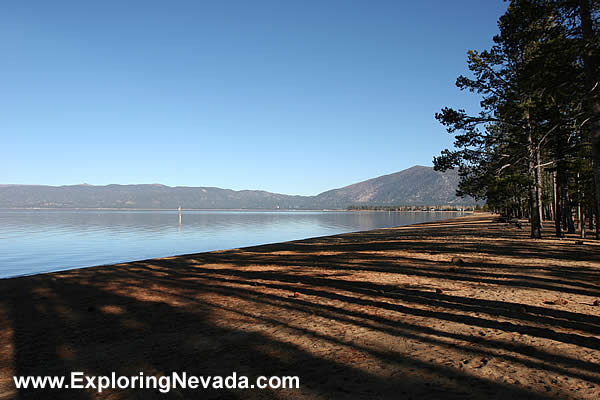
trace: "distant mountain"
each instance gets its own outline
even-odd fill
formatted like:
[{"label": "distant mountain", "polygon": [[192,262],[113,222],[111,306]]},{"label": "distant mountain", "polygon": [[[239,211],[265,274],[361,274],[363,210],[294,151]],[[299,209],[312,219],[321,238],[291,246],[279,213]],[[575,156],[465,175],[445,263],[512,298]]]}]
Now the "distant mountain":
[{"label": "distant mountain", "polygon": [[82,185],[60,186],[16,185],[0,186],[0,207],[7,208],[23,207],[28,208],[34,207],[51,208],[131,208],[154,209],[171,209],[179,207],[190,209],[196,208],[209,209],[261,209],[288,208],[302,208],[307,198],[302,196],[293,196],[271,193],[264,191],[244,190],[238,191],[209,187],[172,187],[154,184],[124,185],[111,184],[104,186]]},{"label": "distant mountain", "polygon": [[153,209],[173,209],[180,206],[187,209],[342,209],[354,205],[421,205],[474,204],[473,199],[458,199],[455,194],[459,178],[455,170],[444,173],[436,172],[430,167],[416,166],[397,173],[383,176],[341,188],[328,191],[315,196],[294,196],[254,190],[245,190],[237,191],[212,187],[172,187],[156,184],[95,186],[86,184],[65,186],[19,185],[0,185],[0,208],[130,208]]},{"label": "distant mountain", "polygon": [[405,170],[395,173],[378,177],[337,189],[327,191],[316,196],[314,201],[325,206],[335,208],[345,208],[351,205],[436,205],[459,204],[467,205],[474,204],[474,200],[459,198],[455,194],[460,179],[456,170],[450,170],[444,173],[434,171],[432,167],[414,166]]}]

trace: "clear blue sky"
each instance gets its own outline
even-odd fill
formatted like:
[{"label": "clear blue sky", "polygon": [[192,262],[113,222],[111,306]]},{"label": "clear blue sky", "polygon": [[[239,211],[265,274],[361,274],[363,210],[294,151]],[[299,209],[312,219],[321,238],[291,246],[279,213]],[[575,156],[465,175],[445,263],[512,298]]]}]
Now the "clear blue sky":
[{"label": "clear blue sky", "polygon": [[496,20],[507,7],[502,0],[379,1],[299,1],[109,1],[58,1],[4,2],[0,16],[0,136],[1,140],[0,183],[61,185],[66,184],[150,183],[264,190],[292,194],[313,194],[416,165],[431,165],[432,157],[451,144],[453,139],[433,117],[442,106],[477,107],[477,97],[459,91],[454,85],[457,75],[466,73],[466,50],[488,48],[497,29]]}]

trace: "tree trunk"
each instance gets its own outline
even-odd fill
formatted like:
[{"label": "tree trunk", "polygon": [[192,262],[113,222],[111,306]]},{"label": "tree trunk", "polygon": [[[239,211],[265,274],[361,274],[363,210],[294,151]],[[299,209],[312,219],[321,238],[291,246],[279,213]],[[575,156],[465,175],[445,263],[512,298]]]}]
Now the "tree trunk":
[{"label": "tree trunk", "polygon": [[581,181],[579,172],[576,176],[577,177],[576,182],[577,188],[578,202],[577,206],[578,220],[578,226],[580,233],[580,238],[585,238],[586,225],[585,216],[584,191]]},{"label": "tree trunk", "polygon": [[558,178],[558,173],[556,170],[553,174],[554,188],[554,209],[555,233],[556,237],[562,237],[562,231],[561,227],[562,219],[562,213],[559,195],[560,191],[560,187],[559,186],[560,182]]},{"label": "tree trunk", "polygon": [[569,204],[567,187],[568,183],[568,179],[567,172],[562,163],[559,163],[560,167],[557,171],[557,177],[559,189],[560,204],[561,210],[560,210],[562,229],[568,230],[569,226],[569,216],[571,212]]},{"label": "tree trunk", "polygon": [[[597,43],[596,34],[593,29],[593,27],[590,10],[590,0],[580,0],[580,12],[581,24],[585,48],[583,56],[584,66],[584,71],[588,93],[587,96],[587,104],[589,115],[589,131],[592,150],[592,160],[596,197],[596,225],[599,226],[600,220],[600,93],[599,81],[597,76],[598,64]],[[600,229],[596,228],[596,239],[600,239]]]},{"label": "tree trunk", "polygon": [[555,198],[556,194],[554,186],[554,173],[547,173],[546,176],[546,187],[549,189],[550,193],[550,197],[549,195],[550,200],[548,203],[547,207],[548,219],[552,221],[554,220],[555,216],[555,207],[554,209],[555,202]]},{"label": "tree trunk", "polygon": [[541,158],[541,152],[539,144],[536,148],[536,180],[535,178],[536,184],[536,191],[538,212],[540,216],[540,227],[544,226],[543,225],[543,212],[542,191],[543,187],[542,182]]},{"label": "tree trunk", "polygon": [[529,185],[528,196],[528,200],[530,213],[531,231],[531,237],[541,239],[541,227],[540,212],[538,192],[537,188],[539,181],[536,164],[536,147],[533,141],[531,129],[528,129],[528,133],[529,167],[529,173],[531,178],[533,178]]},{"label": "tree trunk", "polygon": [[571,199],[568,195],[568,192],[567,195],[567,205],[565,208],[567,227],[567,233],[574,234],[576,231],[573,218],[573,210],[571,206]]}]

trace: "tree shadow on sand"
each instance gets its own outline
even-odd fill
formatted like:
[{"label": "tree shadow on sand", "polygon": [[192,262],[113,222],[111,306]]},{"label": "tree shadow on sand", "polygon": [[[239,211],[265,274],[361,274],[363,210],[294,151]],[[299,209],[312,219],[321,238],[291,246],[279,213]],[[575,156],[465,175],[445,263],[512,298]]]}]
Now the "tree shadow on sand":
[{"label": "tree shadow on sand", "polygon": [[[110,390],[100,395],[92,390],[16,390],[11,381],[3,380],[1,394],[22,399],[54,398],[59,399],[150,399],[154,398],[275,399],[347,398],[352,399],[480,399],[536,399],[575,396],[567,383],[553,384],[551,379],[566,379],[594,386],[600,385],[599,365],[596,360],[569,353],[574,349],[586,354],[600,351],[600,317],[542,306],[529,306],[525,313],[516,302],[479,299],[415,287],[355,278],[354,273],[380,273],[471,282],[490,280],[501,287],[519,286],[520,281],[527,287],[592,292],[595,282],[578,276],[566,283],[552,277],[553,267],[546,267],[548,275],[531,278],[509,265],[498,265],[472,273],[445,273],[447,266],[414,257],[401,260],[380,253],[365,255],[363,251],[376,251],[367,244],[387,237],[391,247],[378,249],[393,251],[399,246],[391,238],[405,235],[415,242],[425,234],[415,227],[411,237],[409,229],[370,232],[363,248],[356,234],[252,248],[136,262],[118,266],[99,267],[0,281],[3,338],[11,337],[12,345],[0,354],[16,376],[67,376],[76,370],[92,376],[168,375],[173,371],[205,376],[245,375],[253,379],[259,376],[299,376],[301,389],[245,390],[209,390],[175,389],[165,395],[155,390]],[[529,371],[531,382],[517,382],[511,374],[511,370]],[[580,273],[597,276],[598,270],[582,266]],[[539,376],[549,379],[538,384]],[[516,336],[529,340],[509,340]],[[549,345],[538,346],[536,340]]]}]

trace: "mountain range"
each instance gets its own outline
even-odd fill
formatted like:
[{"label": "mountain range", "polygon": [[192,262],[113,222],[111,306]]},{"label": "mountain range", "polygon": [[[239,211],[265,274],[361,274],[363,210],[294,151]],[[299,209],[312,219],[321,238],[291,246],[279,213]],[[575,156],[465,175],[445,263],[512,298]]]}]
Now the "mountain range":
[{"label": "mountain range", "polygon": [[378,177],[337,189],[330,190],[314,196],[300,196],[280,194],[257,190],[243,190],[237,191],[212,187],[173,187],[157,184],[110,185],[98,186],[84,184],[63,186],[27,185],[0,185],[0,208],[121,208],[144,209],[173,209],[179,207],[187,209],[344,209],[350,206],[435,205],[471,205],[475,203],[473,199],[457,197],[455,193],[459,180],[458,173],[454,169],[443,173],[435,171],[431,167],[415,166],[399,172]]}]

